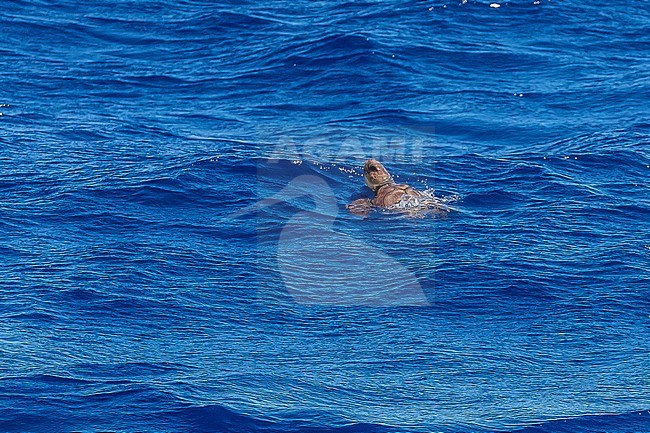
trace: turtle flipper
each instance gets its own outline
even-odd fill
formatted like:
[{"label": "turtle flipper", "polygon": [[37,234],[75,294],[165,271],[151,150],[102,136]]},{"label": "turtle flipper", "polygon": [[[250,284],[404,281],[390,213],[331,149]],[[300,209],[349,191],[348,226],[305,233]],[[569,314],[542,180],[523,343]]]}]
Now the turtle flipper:
[{"label": "turtle flipper", "polygon": [[370,199],[365,198],[363,199],[358,199],[350,204],[346,205],[346,208],[352,213],[356,215],[363,216],[367,216],[372,208],[372,204]]}]

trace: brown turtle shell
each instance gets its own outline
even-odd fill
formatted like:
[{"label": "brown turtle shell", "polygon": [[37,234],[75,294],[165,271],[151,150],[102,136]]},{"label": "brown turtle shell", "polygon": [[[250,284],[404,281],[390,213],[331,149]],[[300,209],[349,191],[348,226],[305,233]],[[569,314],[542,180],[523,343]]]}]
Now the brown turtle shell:
[{"label": "brown turtle shell", "polygon": [[376,196],[371,201],[372,205],[383,207],[389,207],[395,205],[401,201],[404,195],[408,195],[414,197],[422,197],[422,194],[408,185],[404,184],[388,184],[380,187],[376,192]]},{"label": "brown turtle shell", "polygon": [[406,184],[396,184],[388,172],[381,163],[373,159],[365,161],[364,168],[364,178],[367,186],[374,191],[375,196],[371,199],[367,198],[355,200],[354,202],[346,206],[352,214],[363,215],[367,215],[373,207],[380,207],[389,208],[401,202],[405,196],[416,197],[416,199],[424,195]]}]

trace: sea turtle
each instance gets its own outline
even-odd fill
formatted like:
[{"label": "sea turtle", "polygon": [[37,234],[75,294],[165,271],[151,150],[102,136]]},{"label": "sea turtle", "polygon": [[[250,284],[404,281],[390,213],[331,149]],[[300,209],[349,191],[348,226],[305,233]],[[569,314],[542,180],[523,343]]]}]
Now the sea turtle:
[{"label": "sea turtle", "polygon": [[366,216],[373,207],[377,207],[407,211],[416,213],[423,210],[435,208],[435,210],[441,211],[445,210],[444,206],[432,196],[418,191],[406,184],[396,184],[392,177],[380,162],[374,159],[370,159],[365,162],[363,169],[365,182],[375,195],[372,199],[368,198],[359,199],[346,206],[351,213]]}]

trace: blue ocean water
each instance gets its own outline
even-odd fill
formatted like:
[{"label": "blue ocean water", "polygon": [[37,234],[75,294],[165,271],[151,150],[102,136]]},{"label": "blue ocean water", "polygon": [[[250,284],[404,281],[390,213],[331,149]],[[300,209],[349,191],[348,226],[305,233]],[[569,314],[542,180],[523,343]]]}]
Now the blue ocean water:
[{"label": "blue ocean water", "polygon": [[[0,231],[0,432],[128,431],[173,432],[650,432],[650,3],[643,1],[526,0],[380,1],[94,1],[88,2],[7,0],[0,6]],[[448,215],[419,218],[378,211],[363,219],[348,213],[345,204],[371,193],[362,185],[361,166],[369,156],[382,160],[398,181],[432,192],[454,209]]]}]

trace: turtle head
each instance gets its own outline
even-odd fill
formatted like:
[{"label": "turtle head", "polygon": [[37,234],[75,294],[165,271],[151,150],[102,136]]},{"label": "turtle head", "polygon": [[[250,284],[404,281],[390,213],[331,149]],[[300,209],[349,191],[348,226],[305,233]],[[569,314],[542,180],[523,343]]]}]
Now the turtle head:
[{"label": "turtle head", "polygon": [[376,191],[382,186],[393,183],[392,178],[388,172],[381,163],[374,159],[370,159],[365,162],[364,167],[364,176],[365,182],[368,187],[374,191]]}]

